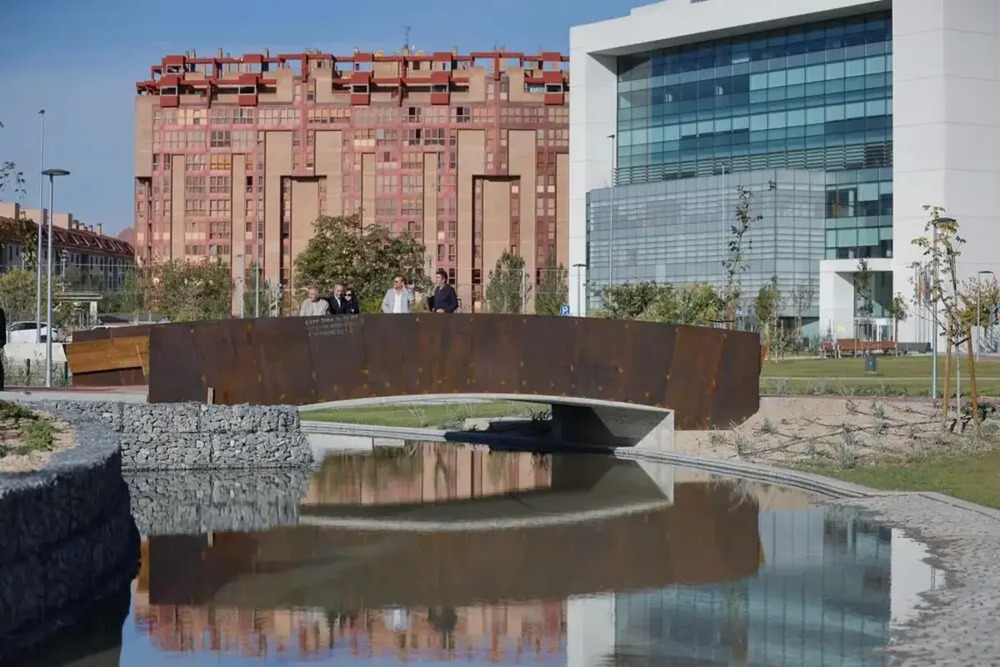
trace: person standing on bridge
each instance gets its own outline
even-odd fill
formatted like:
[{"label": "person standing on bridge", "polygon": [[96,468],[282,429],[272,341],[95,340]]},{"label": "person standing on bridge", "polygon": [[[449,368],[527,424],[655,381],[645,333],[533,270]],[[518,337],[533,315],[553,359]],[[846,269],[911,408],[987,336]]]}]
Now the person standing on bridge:
[{"label": "person standing on bridge", "polygon": [[360,314],[360,307],[358,302],[355,298],[354,292],[352,288],[348,288],[345,290],[343,304],[344,304],[343,313],[346,314]]},{"label": "person standing on bridge", "polygon": [[437,269],[435,276],[436,285],[433,293],[428,299],[428,308],[433,312],[454,313],[458,308],[458,299],[455,290],[448,282],[448,273],[443,269]]},{"label": "person standing on bridge", "polygon": [[308,287],[308,296],[302,303],[300,307],[300,316],[321,316],[330,314],[330,305],[326,300],[319,297],[319,289],[315,286]]},{"label": "person standing on bridge", "polygon": [[402,275],[395,275],[393,283],[393,287],[389,288],[384,297],[381,306],[382,312],[388,314],[403,314],[410,313],[414,298],[413,290],[405,285],[405,280]]},{"label": "person standing on bridge", "polygon": [[345,313],[345,301],[343,297],[343,286],[340,284],[336,284],[333,289],[329,297],[326,299],[329,305],[330,314],[336,315]]}]

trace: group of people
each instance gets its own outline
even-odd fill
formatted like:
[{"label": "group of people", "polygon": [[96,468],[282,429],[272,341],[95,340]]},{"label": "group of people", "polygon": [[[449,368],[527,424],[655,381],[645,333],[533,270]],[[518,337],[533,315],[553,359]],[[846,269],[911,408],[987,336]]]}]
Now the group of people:
[{"label": "group of people", "polygon": [[[354,290],[337,284],[328,297],[321,297],[318,287],[310,285],[307,297],[300,306],[300,316],[315,316],[349,314],[360,314],[360,306],[355,297]],[[395,275],[392,286],[388,289],[381,302],[381,312],[388,314],[403,314],[412,312],[415,299],[415,290],[413,284],[407,284],[403,275]],[[458,311],[459,303],[456,291],[448,282],[448,273],[443,269],[438,269],[435,275],[435,289],[427,298],[428,309],[432,312],[451,313]]]}]

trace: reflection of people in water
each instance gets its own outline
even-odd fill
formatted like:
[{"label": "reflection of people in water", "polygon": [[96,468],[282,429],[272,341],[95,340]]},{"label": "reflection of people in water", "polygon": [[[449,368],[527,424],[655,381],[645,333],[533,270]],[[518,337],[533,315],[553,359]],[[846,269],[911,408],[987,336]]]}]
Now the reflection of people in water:
[{"label": "reflection of people in water", "polygon": [[437,607],[428,609],[428,621],[431,627],[442,634],[442,643],[441,648],[446,649],[454,649],[455,645],[453,633],[457,626],[457,615],[454,608],[450,607]]}]

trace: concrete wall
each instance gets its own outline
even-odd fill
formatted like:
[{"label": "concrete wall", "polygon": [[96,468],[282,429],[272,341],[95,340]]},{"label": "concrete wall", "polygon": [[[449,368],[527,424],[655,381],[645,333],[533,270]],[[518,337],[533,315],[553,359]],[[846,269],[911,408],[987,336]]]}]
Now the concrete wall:
[{"label": "concrete wall", "polygon": [[296,468],[310,466],[313,459],[307,437],[301,433],[297,409],[289,406],[208,405],[195,403],[149,404],[91,401],[39,401],[30,403],[32,407],[42,410],[75,410],[101,422],[117,435],[121,445],[121,467],[125,470],[166,470]]},{"label": "concrete wall", "polygon": [[[893,4],[893,129],[894,151],[893,184],[894,288],[908,298],[913,297],[911,262],[922,260],[921,250],[910,243],[910,239],[924,235],[928,217],[921,207],[926,204],[941,205],[960,223],[960,235],[968,241],[956,265],[960,280],[975,279],[978,271],[991,270],[1000,274],[1000,261],[997,254],[1000,199],[1000,70],[997,65],[1000,48],[1000,4],[990,0],[896,0]],[[914,316],[901,324],[900,341],[929,341],[933,331]]]},{"label": "concrete wall", "polygon": [[118,438],[95,420],[77,410],[47,406],[47,410],[75,426],[76,447],[53,455],[45,469],[29,473],[0,473],[0,663],[86,617],[97,601],[118,591],[135,576],[138,566],[138,535],[131,517],[128,490],[121,476]]}]

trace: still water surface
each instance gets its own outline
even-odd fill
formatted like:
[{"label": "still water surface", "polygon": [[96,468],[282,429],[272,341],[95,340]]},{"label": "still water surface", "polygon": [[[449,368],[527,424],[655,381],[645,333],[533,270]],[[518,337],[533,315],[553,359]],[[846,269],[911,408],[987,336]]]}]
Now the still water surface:
[{"label": "still water surface", "polygon": [[[846,508],[820,506],[805,493],[709,476],[698,472],[581,455],[561,456],[500,452],[451,444],[412,444],[364,453],[334,454],[299,490],[288,484],[285,495],[243,508],[235,494],[202,494],[211,507],[178,507],[186,501],[165,498],[152,517],[195,515],[189,534],[144,535],[141,570],[130,590],[94,611],[88,624],[50,644],[50,653],[33,657],[28,664],[97,666],[307,665],[396,665],[403,661],[437,665],[876,665],[892,624],[910,615],[917,595],[941,576],[922,564],[922,547]],[[203,531],[211,511],[239,523],[271,502],[294,507],[291,523],[249,532],[220,524]]]}]

